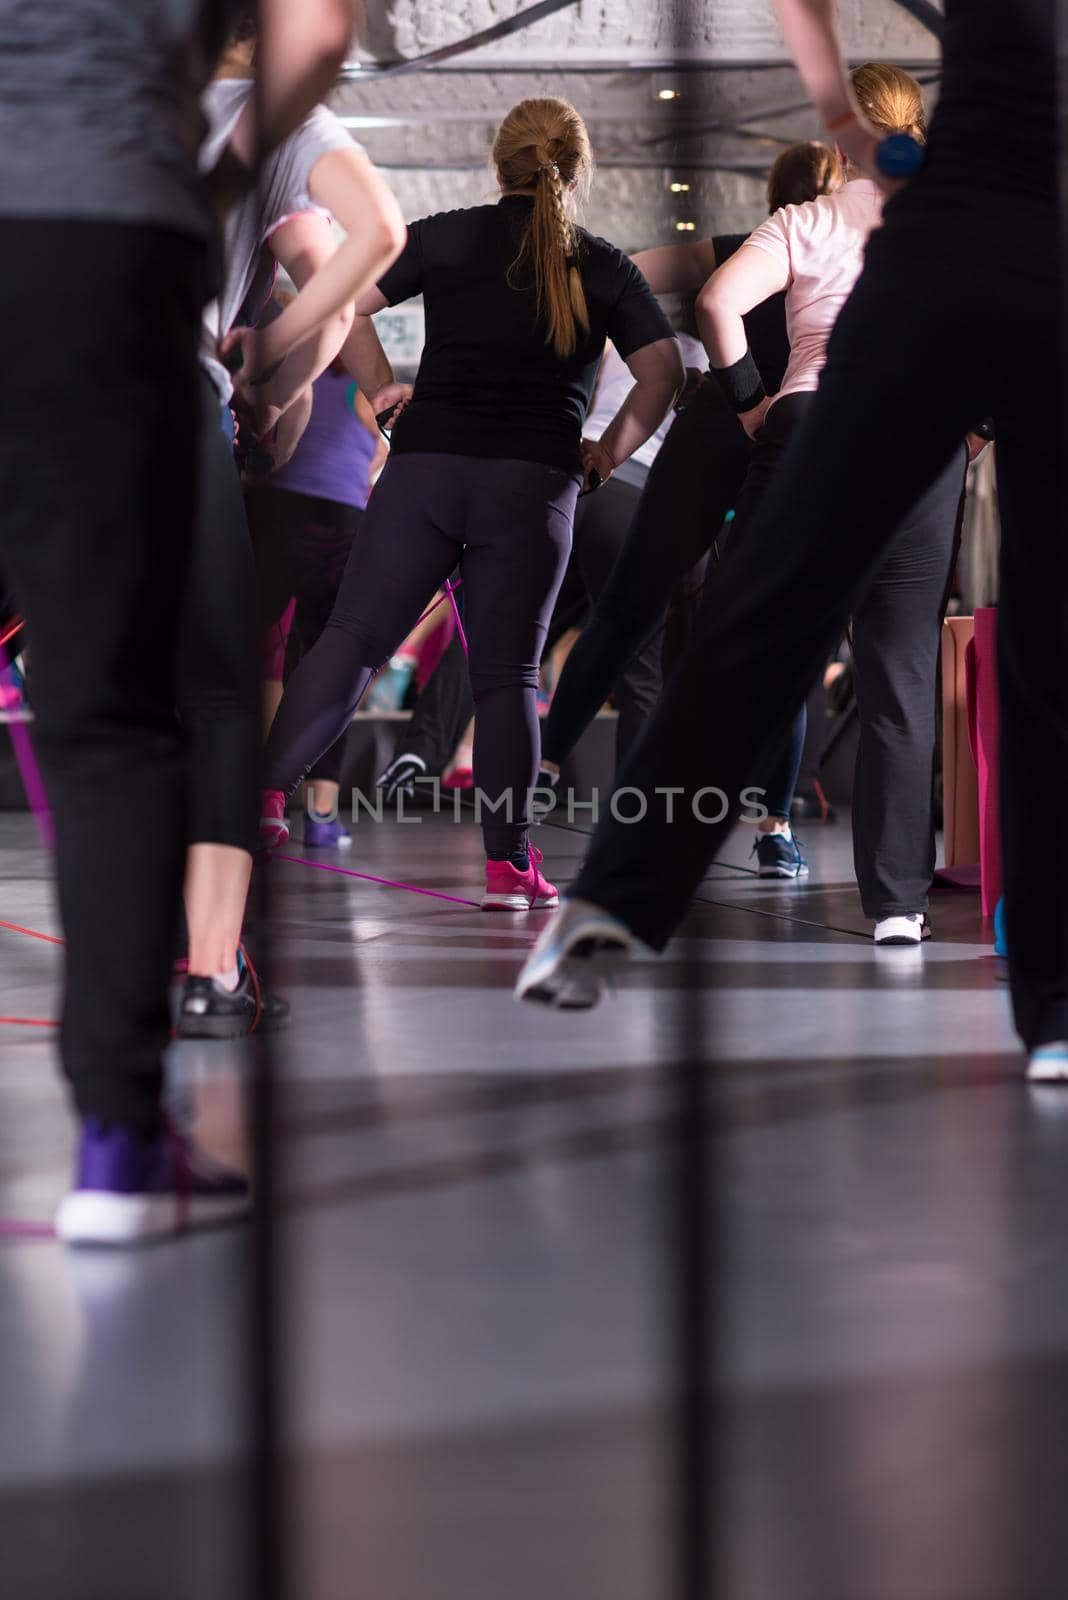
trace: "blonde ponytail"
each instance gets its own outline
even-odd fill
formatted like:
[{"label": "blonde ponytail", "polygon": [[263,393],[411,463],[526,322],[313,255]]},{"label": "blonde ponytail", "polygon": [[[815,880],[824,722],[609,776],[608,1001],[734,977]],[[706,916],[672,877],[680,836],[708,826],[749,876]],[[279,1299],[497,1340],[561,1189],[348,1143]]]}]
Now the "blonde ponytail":
[{"label": "blonde ponytail", "polygon": [[593,164],[587,131],[580,115],[566,102],[555,98],[521,101],[501,124],[492,152],[504,192],[533,193],[532,214],[509,274],[511,282],[524,269],[532,274],[538,315],[557,356],[563,361],[576,352],[579,330],[589,333],[589,314],[577,258],[579,234],[568,208],[569,189],[589,174]]},{"label": "blonde ponytail", "polygon": [[884,135],[907,134],[922,144],[926,142],[927,124],[921,86],[912,76],[899,67],[882,63],[869,63],[856,68],[851,75],[851,84],[861,110],[876,130]]}]

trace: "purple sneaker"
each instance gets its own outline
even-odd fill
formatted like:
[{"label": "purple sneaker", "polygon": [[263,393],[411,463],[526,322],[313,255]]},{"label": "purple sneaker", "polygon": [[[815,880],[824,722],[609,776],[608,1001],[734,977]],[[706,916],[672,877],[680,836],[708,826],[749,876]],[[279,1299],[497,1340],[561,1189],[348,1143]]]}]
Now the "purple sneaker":
[{"label": "purple sneaker", "polygon": [[157,1139],[146,1139],[121,1125],[108,1126],[91,1117],[83,1122],[75,1186],[57,1209],[56,1230],[58,1238],[68,1244],[123,1245],[180,1234],[188,1229],[219,1224],[245,1215],[251,1206],[247,1179],[212,1162],[170,1125]]},{"label": "purple sneaker", "polygon": [[307,812],[304,819],[303,841],[305,848],[348,848],[351,844],[351,835],[339,819],[330,820],[319,818]]}]

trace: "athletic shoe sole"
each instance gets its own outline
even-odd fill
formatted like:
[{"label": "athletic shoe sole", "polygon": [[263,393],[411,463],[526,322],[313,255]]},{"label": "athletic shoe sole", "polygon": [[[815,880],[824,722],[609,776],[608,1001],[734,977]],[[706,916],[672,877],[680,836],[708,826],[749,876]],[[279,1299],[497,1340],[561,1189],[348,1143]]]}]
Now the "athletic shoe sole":
[{"label": "athletic shoe sole", "polygon": [[559,902],[558,895],[536,899],[532,902],[525,896],[518,894],[492,894],[486,893],[480,903],[480,910],[489,912],[502,911],[523,911],[549,909],[557,909]]},{"label": "athletic shoe sole", "polygon": [[[180,1039],[224,1041],[248,1037],[252,1031],[251,1023],[244,1024],[241,1019],[229,1017],[196,1016],[188,1018],[180,1018],[175,1029]],[[254,1031],[271,1034],[286,1030],[288,1014],[274,1019],[263,1017]]]},{"label": "athletic shoe sole", "polygon": [[1027,1082],[1042,1084],[1059,1084],[1068,1083],[1068,1050],[1061,1049],[1055,1054],[1044,1055],[1036,1052],[1030,1058],[1026,1073]]},{"label": "athletic shoe sole", "polygon": [[180,1207],[176,1195],[121,1195],[98,1191],[77,1191],[66,1196],[59,1206],[56,1217],[56,1235],[63,1243],[75,1245],[125,1246],[175,1236],[190,1229],[210,1227],[236,1221],[248,1215],[252,1204],[249,1196],[233,1196],[221,1199],[192,1196]]},{"label": "athletic shoe sole", "polygon": [[1026,1074],[1026,1078],[1029,1083],[1048,1084],[1061,1084],[1068,1083],[1068,1061],[1057,1066],[1047,1062],[1029,1065]]},{"label": "athletic shoe sole", "polygon": [[774,879],[791,880],[808,875],[808,867],[804,866],[794,869],[778,866],[758,867],[758,877],[766,879]]},{"label": "athletic shoe sole", "polygon": [[905,934],[893,935],[881,938],[874,938],[875,948],[917,948],[932,937],[929,923],[925,919],[921,927],[921,931],[915,937]]},{"label": "athletic shoe sole", "polygon": [[517,989],[516,996],[518,1000],[541,1004],[560,1010],[583,1010],[592,1008],[602,999],[611,980],[623,967],[629,954],[629,946],[613,940],[592,938],[578,941],[541,980]]}]

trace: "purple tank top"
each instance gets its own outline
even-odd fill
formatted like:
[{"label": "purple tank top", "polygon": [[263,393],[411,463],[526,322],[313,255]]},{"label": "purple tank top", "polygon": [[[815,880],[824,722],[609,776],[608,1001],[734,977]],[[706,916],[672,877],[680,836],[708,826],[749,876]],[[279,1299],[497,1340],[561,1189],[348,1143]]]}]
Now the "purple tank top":
[{"label": "purple tank top", "polygon": [[363,509],[368,501],[370,468],[378,442],[355,413],[356,383],[347,373],[337,377],[327,370],[313,384],[313,408],[307,427],[290,461],[269,479],[273,486]]}]

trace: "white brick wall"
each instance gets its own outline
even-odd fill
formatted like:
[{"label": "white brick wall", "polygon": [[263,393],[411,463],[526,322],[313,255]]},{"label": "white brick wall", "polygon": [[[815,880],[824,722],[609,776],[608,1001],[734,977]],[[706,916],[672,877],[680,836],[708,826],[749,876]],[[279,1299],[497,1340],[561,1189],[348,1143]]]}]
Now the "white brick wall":
[{"label": "white brick wall", "polygon": [[[783,51],[771,0],[580,0],[577,4],[487,49],[480,59],[538,60],[650,57],[680,49],[701,58],[741,61],[782,59]],[[463,38],[523,9],[526,0],[369,0],[366,46],[371,56],[418,55]],[[883,56],[933,60],[938,54],[931,36],[891,0],[840,0],[841,27],[851,56]]]},{"label": "white brick wall", "polygon": [[[498,45],[457,60],[445,69],[383,79],[353,75],[335,98],[341,114],[387,119],[387,125],[356,131],[374,159],[384,164],[407,216],[483,202],[495,193],[486,165],[495,127],[513,103],[530,95],[558,94],[572,101],[586,117],[601,167],[589,208],[588,225],[628,249],[672,236],[675,219],[692,216],[702,231],[738,231],[759,221],[763,203],[762,173],[783,143],[820,133],[794,69],[786,62],[770,0],[580,0],[577,5]],[[357,53],[365,60],[422,54],[521,11],[528,0],[368,0],[368,29]],[[937,43],[892,0],[840,0],[842,29],[851,57],[936,62]],[[681,27],[681,51],[708,69],[665,76],[665,70],[583,73],[581,63],[649,63],[675,49]],[[644,145],[657,134],[745,118],[747,128],[775,136],[763,142],[718,129],[677,141]],[[669,107],[656,103],[655,91],[667,82],[681,90],[683,99]],[[667,191],[672,176],[691,182],[691,196],[681,201]],[[753,178],[706,170],[711,164],[756,169]],[[774,117],[774,108],[801,103],[803,109]],[[531,71],[486,71],[505,62]]]},{"label": "white brick wall", "polygon": [[[728,174],[710,174],[696,181],[685,212],[668,190],[666,170],[600,170],[581,218],[585,225],[628,252],[644,247],[677,239],[673,221],[682,216],[694,216],[701,233],[743,232],[755,226],[765,214],[763,181],[758,178],[751,179]],[[386,174],[408,219],[451,208],[492,203],[498,196],[490,172],[440,174],[415,169],[400,169]]]}]

